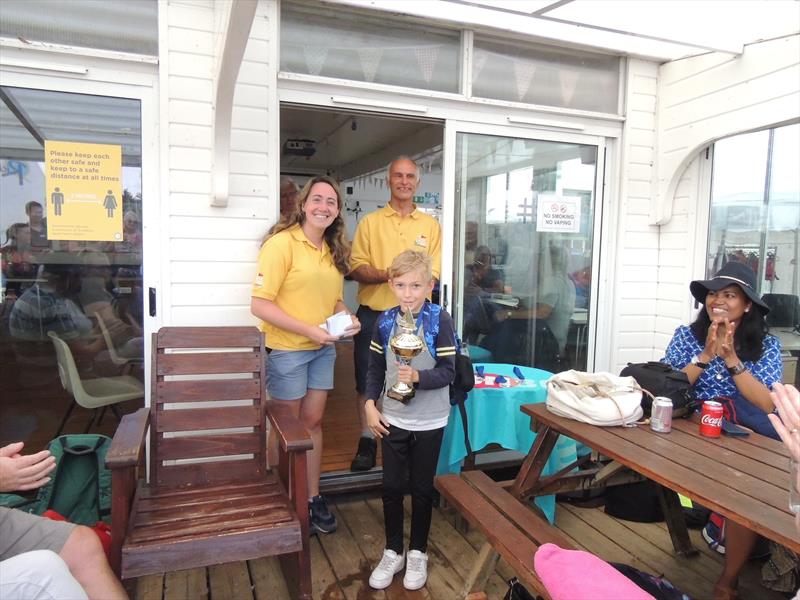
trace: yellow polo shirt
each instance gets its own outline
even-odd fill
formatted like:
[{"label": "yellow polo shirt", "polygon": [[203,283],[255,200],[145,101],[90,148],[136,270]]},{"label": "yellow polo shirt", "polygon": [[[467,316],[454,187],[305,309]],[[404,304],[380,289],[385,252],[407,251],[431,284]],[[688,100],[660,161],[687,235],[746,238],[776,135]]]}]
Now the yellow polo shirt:
[{"label": "yellow polo shirt", "polygon": [[[439,278],[441,259],[441,229],[438,221],[429,215],[417,209],[404,218],[387,203],[385,207],[371,213],[364,217],[359,223],[355,233],[351,255],[351,271],[364,264],[383,270],[388,269],[395,257],[404,250],[410,249],[424,252],[432,258],[434,277]],[[387,283],[375,284],[359,283],[358,294],[359,303],[377,311],[382,311],[397,305],[397,301]]]},{"label": "yellow polo shirt", "polygon": [[[324,242],[322,250],[317,249],[306,237],[300,226],[296,225],[271,237],[262,245],[258,259],[258,272],[252,287],[252,296],[272,301],[287,314],[308,324],[319,325],[334,313],[336,302],[343,299],[343,276],[336,268],[328,245]],[[273,349],[288,350],[313,350],[321,347],[304,336],[281,329],[262,321],[259,328],[266,334],[266,346]]]}]

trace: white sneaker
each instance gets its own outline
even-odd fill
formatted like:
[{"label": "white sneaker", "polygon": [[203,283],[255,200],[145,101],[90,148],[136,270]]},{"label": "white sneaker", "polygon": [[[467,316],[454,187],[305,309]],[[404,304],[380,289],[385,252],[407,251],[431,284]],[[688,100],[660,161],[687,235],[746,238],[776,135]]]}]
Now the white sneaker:
[{"label": "white sneaker", "polygon": [[407,564],[403,582],[404,587],[408,590],[417,590],[421,588],[425,585],[427,578],[427,570],[428,554],[416,550],[409,550]]},{"label": "white sneaker", "polygon": [[394,551],[386,548],[379,563],[373,571],[369,579],[369,585],[375,589],[383,589],[389,586],[393,579],[394,575],[402,570],[405,564],[405,554],[398,554]]}]

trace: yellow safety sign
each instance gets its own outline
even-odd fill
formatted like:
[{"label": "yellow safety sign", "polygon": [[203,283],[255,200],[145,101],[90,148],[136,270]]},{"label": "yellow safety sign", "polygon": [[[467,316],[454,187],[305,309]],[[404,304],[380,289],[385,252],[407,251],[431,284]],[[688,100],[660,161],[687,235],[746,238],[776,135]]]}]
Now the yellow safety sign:
[{"label": "yellow safety sign", "polygon": [[45,147],[47,238],[53,240],[113,241],[119,242],[123,241],[122,216],[122,185],[121,146],[46,140]]}]

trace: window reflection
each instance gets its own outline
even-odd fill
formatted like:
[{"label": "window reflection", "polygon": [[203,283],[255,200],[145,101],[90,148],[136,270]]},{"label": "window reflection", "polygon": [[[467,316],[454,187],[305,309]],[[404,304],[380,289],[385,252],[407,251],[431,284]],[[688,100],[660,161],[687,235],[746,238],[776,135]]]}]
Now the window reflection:
[{"label": "window reflection", "polygon": [[459,258],[461,314],[457,314],[463,336],[481,361],[533,366],[552,371],[570,368],[585,368],[587,360],[587,334],[591,279],[594,182],[596,165],[596,147],[468,134],[458,134],[456,189],[460,227],[455,255]]},{"label": "window reflection", "polygon": [[[56,433],[63,418],[63,433],[77,433],[92,425],[94,431],[112,434],[118,421],[107,416],[98,427],[90,410],[75,408],[66,419],[74,395],[62,385],[65,367],[58,362],[51,332],[67,343],[79,377],[87,389],[99,395],[113,388],[106,385],[111,377],[135,390],[143,386],[141,130],[139,101],[19,88],[3,87],[0,126],[0,218],[2,270],[0,297],[0,445],[21,439],[32,450],[45,445]],[[119,241],[65,240],[48,236],[46,182],[43,143],[47,140],[109,144],[122,146],[122,198],[116,200],[123,215],[123,236]],[[142,399],[133,393],[134,400],[120,405],[123,413],[142,405]],[[30,121],[24,125],[16,115],[23,115]],[[8,103],[16,104],[13,112]]]},{"label": "window reflection", "polygon": [[800,163],[800,123],[788,126],[731,137],[715,143],[709,228],[709,241],[706,270],[709,277],[728,260],[745,262],[757,273],[758,291],[772,308],[767,320],[772,333],[780,338],[784,352],[784,381],[790,383],[799,381],[797,365],[800,352],[800,179],[796,166]]}]

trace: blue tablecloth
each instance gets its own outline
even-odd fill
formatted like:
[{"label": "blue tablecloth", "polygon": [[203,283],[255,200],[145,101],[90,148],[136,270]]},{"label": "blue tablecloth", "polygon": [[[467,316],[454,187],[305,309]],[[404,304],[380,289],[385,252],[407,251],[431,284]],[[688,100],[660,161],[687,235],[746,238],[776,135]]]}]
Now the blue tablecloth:
[{"label": "blue tablecloth", "polygon": [[[465,405],[467,416],[470,441],[473,451],[477,451],[492,443],[525,454],[530,450],[536,436],[531,430],[530,418],[519,409],[521,405],[546,401],[546,381],[552,374],[547,371],[526,367],[519,367],[528,385],[505,388],[475,388],[468,395]],[[445,430],[436,474],[461,472],[461,463],[467,454],[464,442],[463,425],[458,407],[454,406],[451,410],[449,421]],[[543,475],[553,474],[576,460],[576,442],[564,436],[559,436],[556,446],[543,471]],[[536,498],[536,502],[552,524],[555,514],[555,496],[541,496]],[[485,374],[498,374],[514,377],[512,364],[482,363]]]}]

